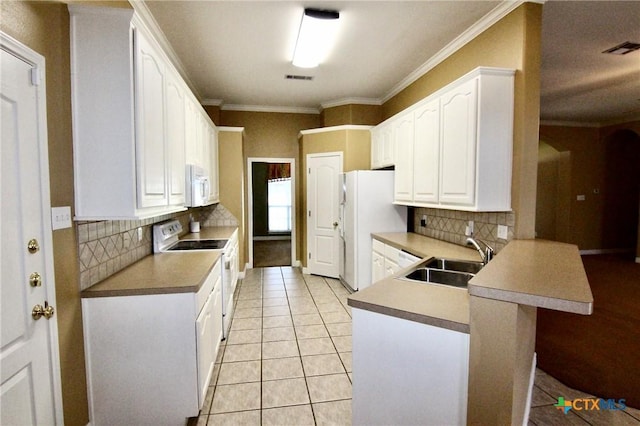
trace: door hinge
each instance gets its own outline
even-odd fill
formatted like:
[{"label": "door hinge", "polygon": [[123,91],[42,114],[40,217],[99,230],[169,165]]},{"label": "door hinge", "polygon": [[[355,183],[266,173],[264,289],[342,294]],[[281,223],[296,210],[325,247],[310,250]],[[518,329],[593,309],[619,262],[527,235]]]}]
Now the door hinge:
[{"label": "door hinge", "polygon": [[311,254],[309,251],[308,256],[309,261],[311,258]]},{"label": "door hinge", "polygon": [[311,168],[308,168],[308,174],[311,174]]},{"label": "door hinge", "polygon": [[311,212],[309,209],[308,213],[308,217],[311,217]]},{"label": "door hinge", "polygon": [[31,84],[34,86],[39,86],[40,84],[41,77],[39,68],[32,68],[30,71]]}]

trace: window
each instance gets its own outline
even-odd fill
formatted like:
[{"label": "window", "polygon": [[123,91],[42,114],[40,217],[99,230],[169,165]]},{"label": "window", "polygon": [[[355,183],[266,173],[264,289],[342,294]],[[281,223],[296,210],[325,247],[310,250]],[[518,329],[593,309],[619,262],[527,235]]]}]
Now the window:
[{"label": "window", "polygon": [[268,182],[268,224],[269,232],[290,232],[292,228],[291,215],[291,209],[292,205],[291,198],[291,177],[286,179],[272,180]]}]

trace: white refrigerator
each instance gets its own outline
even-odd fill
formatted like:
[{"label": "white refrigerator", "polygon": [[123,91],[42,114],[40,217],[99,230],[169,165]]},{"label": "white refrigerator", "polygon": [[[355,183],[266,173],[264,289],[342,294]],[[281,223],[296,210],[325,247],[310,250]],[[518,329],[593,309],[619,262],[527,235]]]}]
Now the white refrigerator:
[{"label": "white refrigerator", "polygon": [[340,279],[353,290],[363,289],[371,284],[372,254],[371,233],[386,232],[407,232],[407,207],[393,205],[394,179],[394,171],[379,171],[359,170],[342,174],[342,184],[340,210],[340,235],[342,239],[342,247],[340,259]]}]

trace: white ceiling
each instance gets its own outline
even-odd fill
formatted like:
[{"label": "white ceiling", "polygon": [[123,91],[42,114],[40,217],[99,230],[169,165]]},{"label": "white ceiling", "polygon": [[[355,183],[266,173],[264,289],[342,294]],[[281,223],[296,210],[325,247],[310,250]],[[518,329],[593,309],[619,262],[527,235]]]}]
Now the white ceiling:
[{"label": "white ceiling", "polygon": [[[438,61],[453,46],[461,44],[485,25],[498,19],[515,6],[513,1],[447,1],[433,0],[411,1],[331,1],[324,0],[268,1],[147,1],[145,3],[170,44],[195,92],[204,101],[221,101],[223,108],[310,111],[348,101],[381,103],[396,93]],[[605,55],[599,52],[625,41],[640,42],[640,1],[609,2],[555,0],[545,3],[543,15],[543,46],[541,96],[541,118],[545,120],[604,122],[629,114],[640,115],[640,51],[622,56]],[[325,63],[314,69],[295,68],[290,62],[300,20],[304,7],[339,10],[341,26],[338,40]],[[310,75],[313,81],[286,80],[285,74]]]}]

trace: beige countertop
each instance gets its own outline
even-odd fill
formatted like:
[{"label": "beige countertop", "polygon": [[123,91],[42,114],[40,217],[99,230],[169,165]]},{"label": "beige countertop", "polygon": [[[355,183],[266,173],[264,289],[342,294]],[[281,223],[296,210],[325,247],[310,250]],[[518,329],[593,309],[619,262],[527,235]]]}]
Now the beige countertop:
[{"label": "beige countertop", "polygon": [[[470,281],[468,290],[436,284],[415,282],[393,277],[387,278],[351,295],[348,301],[350,306],[400,318],[469,333],[469,295],[575,313],[591,314],[593,299],[577,247],[572,245],[540,240],[513,240]],[[480,257],[476,250],[412,233],[373,233],[375,239],[425,258],[440,257],[477,261]],[[402,277],[406,269],[396,275]]]},{"label": "beige countertop", "polygon": [[[467,289],[428,283],[423,283],[390,277],[351,295],[347,301],[350,306],[413,321],[467,333],[469,332],[469,294]],[[423,258],[428,258],[437,256],[465,260],[479,261],[479,255],[475,250],[439,240],[422,236],[417,233],[379,233],[373,234],[374,238],[399,249],[403,249]],[[400,276],[405,273],[401,271],[396,275]]]},{"label": "beige countertop", "polygon": [[469,295],[561,311],[589,315],[593,310],[593,297],[577,246],[568,244],[542,240],[513,240],[469,282]]}]

